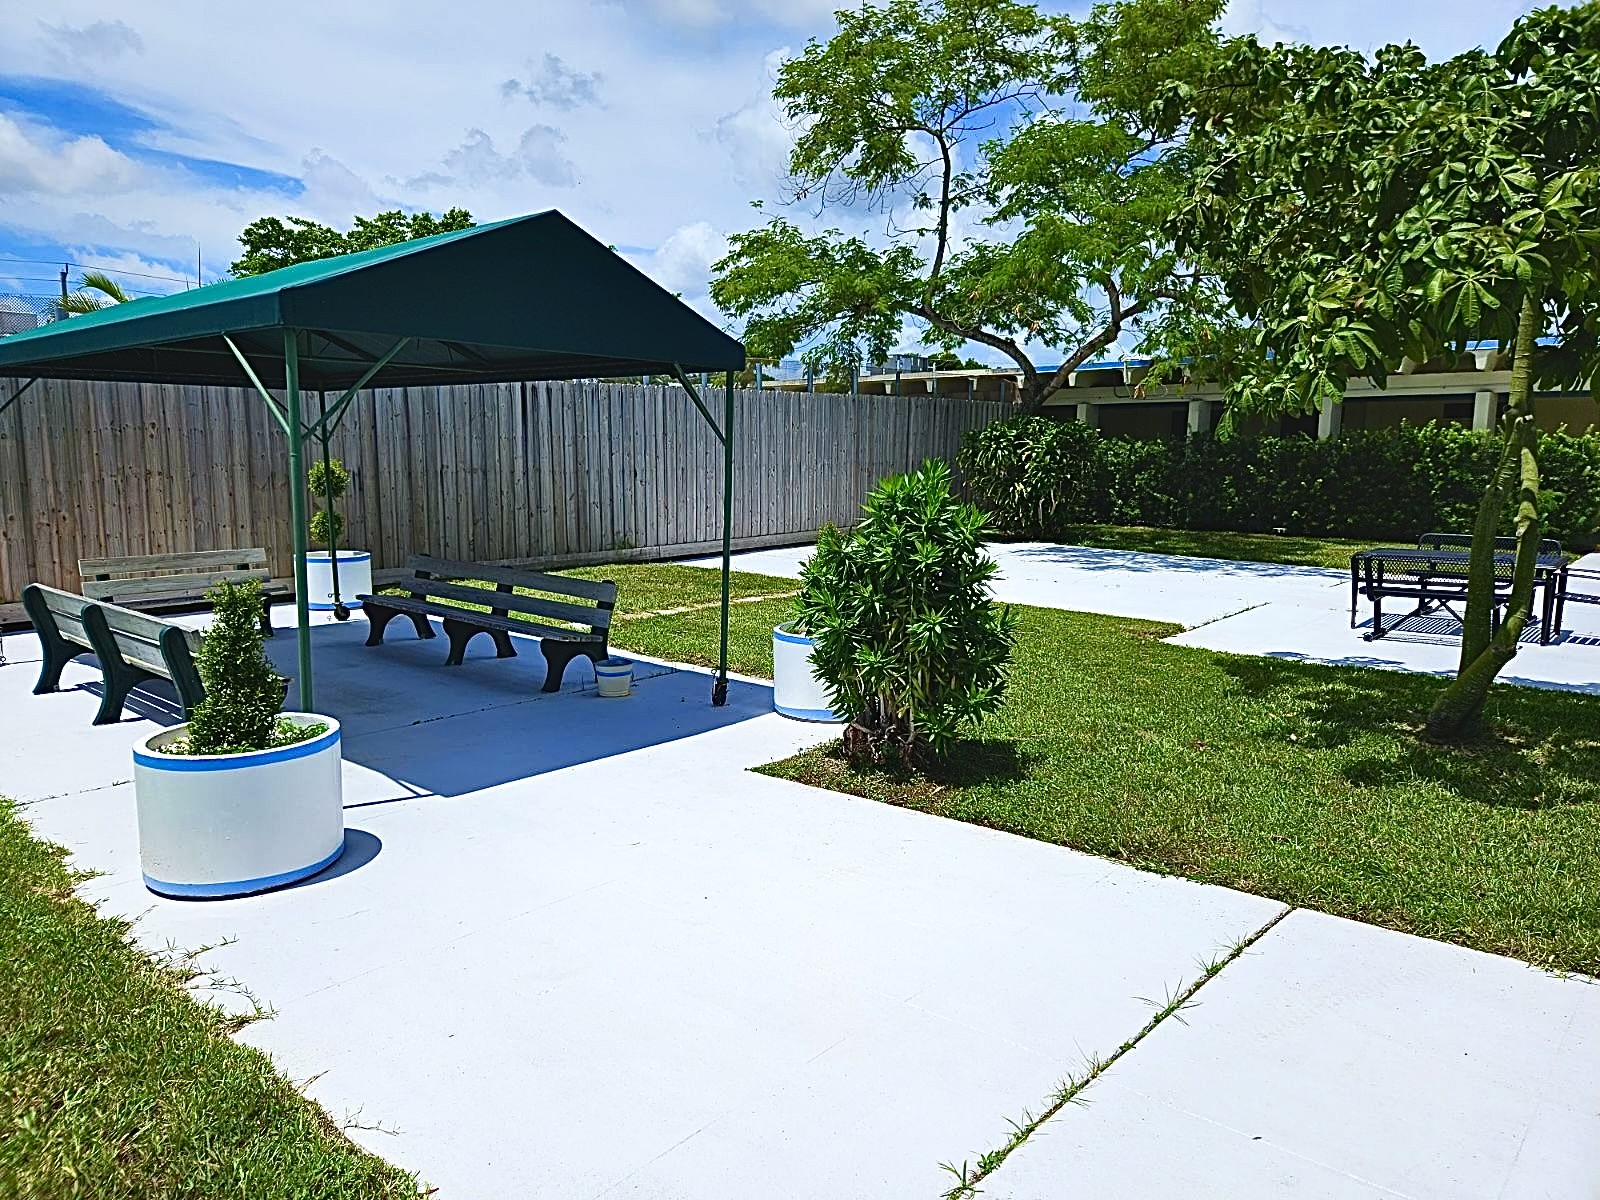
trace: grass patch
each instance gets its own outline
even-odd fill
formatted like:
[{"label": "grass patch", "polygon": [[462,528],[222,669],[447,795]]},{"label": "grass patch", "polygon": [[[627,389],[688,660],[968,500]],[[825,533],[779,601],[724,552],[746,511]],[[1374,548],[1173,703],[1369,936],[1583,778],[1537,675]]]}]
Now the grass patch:
[{"label": "grass patch", "polygon": [[1240,561],[1256,561],[1348,570],[1351,553],[1374,546],[1375,541],[1282,536],[1273,534],[1199,531],[1130,526],[1082,525],[1067,528],[1062,536],[1066,542],[1089,547]]},{"label": "grass patch", "polygon": [[1172,626],[1025,607],[1006,707],[929,779],[856,771],[827,746],[762,769],[777,775],[1067,845],[1148,869],[1174,873],[1409,932],[1519,957],[1541,966],[1600,974],[1600,700],[1572,693],[1496,687],[1490,704],[1495,737],[1465,749],[1424,745],[1416,735],[1441,682],[1427,676],[1233,656],[1164,644]]},{"label": "grass patch", "polygon": [[[713,667],[717,664],[721,606],[684,613],[626,621],[613,626],[610,643],[613,647],[671,661]],[[729,669],[737,673],[770,679],[773,671],[772,628],[794,617],[794,599],[779,599],[732,605],[730,612]],[[785,580],[767,580],[771,583],[793,583]]]},{"label": "grass patch", "polygon": [[128,944],[126,923],[103,918],[71,892],[79,878],[65,866],[62,851],[33,839],[10,801],[0,800],[0,1036],[0,1196],[109,1198],[334,1197],[368,1200],[418,1196],[415,1179],[350,1143],[325,1113],[276,1073],[266,1055],[230,1040],[240,1021],[194,1001],[183,989],[183,970],[158,964]]}]

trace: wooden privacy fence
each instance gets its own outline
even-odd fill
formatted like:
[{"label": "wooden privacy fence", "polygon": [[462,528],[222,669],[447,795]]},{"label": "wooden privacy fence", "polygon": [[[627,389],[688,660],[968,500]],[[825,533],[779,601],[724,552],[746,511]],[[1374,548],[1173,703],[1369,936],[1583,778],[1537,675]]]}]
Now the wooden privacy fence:
[{"label": "wooden privacy fence", "polygon": [[[412,552],[476,561],[572,562],[672,556],[709,550],[720,545],[721,448],[682,389],[673,387],[564,382],[377,390],[358,397],[334,439],[333,452],[351,471],[343,544],[372,550],[376,567],[399,567]],[[274,575],[291,575],[286,441],[256,394],[241,389],[40,381],[0,416],[0,602],[13,600],[28,581],[75,589],[78,558],[167,553],[265,545]],[[963,434],[1008,413],[1006,404],[929,396],[862,396],[743,390],[736,394],[734,537],[743,546],[802,540],[828,521],[849,523],[875,481],[934,457],[953,457]],[[0,383],[0,402],[11,395],[18,381]],[[720,415],[722,394],[714,389],[707,402]]]}]

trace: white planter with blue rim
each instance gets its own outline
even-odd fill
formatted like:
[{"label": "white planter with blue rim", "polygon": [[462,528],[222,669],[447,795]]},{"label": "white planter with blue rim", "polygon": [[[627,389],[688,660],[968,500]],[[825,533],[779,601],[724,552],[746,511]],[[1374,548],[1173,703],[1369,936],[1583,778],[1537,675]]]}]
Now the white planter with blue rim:
[{"label": "white planter with blue rim", "polygon": [[811,658],[814,640],[795,632],[790,625],[778,625],[773,632],[774,686],[774,709],[782,715],[796,719],[820,722],[839,722],[843,720],[829,708],[826,690],[814,671]]},{"label": "white planter with blue rim", "polygon": [[[358,609],[362,606],[355,596],[372,593],[371,553],[363,550],[339,550],[337,554],[339,582],[339,598],[347,608]],[[326,551],[310,551],[306,558],[308,608],[312,611],[332,611],[335,606],[333,583],[332,556]]]},{"label": "white planter with blue rim", "polygon": [[327,725],[326,731],[307,741],[281,748],[235,754],[177,755],[164,748],[187,735],[186,723],[143,738],[133,749],[141,866],[146,887],[159,894],[179,898],[213,898],[248,895],[284,886],[326,869],[344,849],[340,726],[332,717],[304,713],[284,713],[283,718],[300,726]]}]

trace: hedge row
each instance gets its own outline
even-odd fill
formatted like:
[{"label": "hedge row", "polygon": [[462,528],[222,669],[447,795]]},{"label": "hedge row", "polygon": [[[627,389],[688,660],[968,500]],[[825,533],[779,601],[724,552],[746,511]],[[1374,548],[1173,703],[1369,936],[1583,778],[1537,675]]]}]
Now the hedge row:
[{"label": "hedge row", "polygon": [[[1042,416],[1005,420],[966,435],[957,465],[975,501],[987,509],[999,531],[1021,537],[1056,539],[1074,524],[1101,523],[1247,532],[1281,529],[1296,535],[1409,540],[1428,530],[1469,531],[1496,452],[1494,435],[1439,423],[1348,433],[1330,442],[1298,437],[1199,436],[1184,439],[1140,440],[1104,436],[1087,425]],[[1600,435],[1542,434],[1540,457],[1548,534],[1576,546],[1591,545],[1600,526]]]}]

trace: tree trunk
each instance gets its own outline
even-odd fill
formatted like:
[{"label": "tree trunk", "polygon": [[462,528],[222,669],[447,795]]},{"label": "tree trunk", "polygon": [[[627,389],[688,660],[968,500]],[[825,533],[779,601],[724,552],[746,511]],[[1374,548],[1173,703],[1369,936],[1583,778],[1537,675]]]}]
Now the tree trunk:
[{"label": "tree trunk", "polygon": [[[1474,528],[1468,575],[1468,595],[1464,614],[1462,652],[1457,677],[1435,703],[1427,718],[1426,735],[1435,741],[1459,741],[1476,735],[1480,730],[1483,710],[1494,679],[1516,654],[1520,637],[1532,616],[1533,593],[1542,526],[1539,502],[1538,438],[1531,409],[1532,359],[1543,311],[1537,298],[1529,295],[1520,314],[1507,412],[1503,421],[1501,458],[1485,491]],[[1516,524],[1516,555],[1506,617],[1498,632],[1492,634],[1495,538],[1507,495],[1514,484],[1519,490]]]}]

